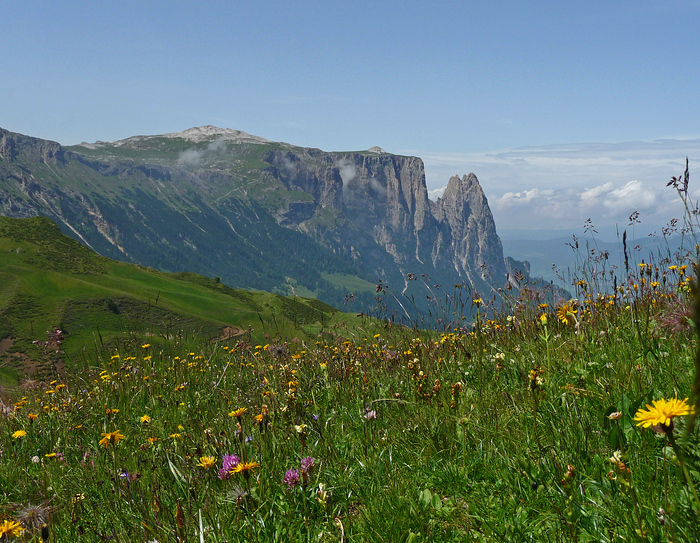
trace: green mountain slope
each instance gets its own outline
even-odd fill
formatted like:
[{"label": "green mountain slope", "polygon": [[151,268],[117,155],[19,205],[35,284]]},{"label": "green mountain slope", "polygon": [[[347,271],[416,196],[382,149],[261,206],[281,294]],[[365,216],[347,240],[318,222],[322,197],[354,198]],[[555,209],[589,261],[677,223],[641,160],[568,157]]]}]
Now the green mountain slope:
[{"label": "green mountain slope", "polygon": [[102,257],[73,239],[63,235],[55,223],[44,217],[21,219],[0,217],[0,377],[6,382],[16,380],[21,374],[43,378],[79,367],[87,351],[106,355],[120,343],[148,341],[152,343],[181,342],[193,337],[222,341],[227,339],[260,342],[297,337],[304,339],[314,338],[322,331],[344,322],[358,323],[357,317],[343,313],[317,300],[287,297],[271,293],[233,289],[216,280],[192,273],[171,274]]}]

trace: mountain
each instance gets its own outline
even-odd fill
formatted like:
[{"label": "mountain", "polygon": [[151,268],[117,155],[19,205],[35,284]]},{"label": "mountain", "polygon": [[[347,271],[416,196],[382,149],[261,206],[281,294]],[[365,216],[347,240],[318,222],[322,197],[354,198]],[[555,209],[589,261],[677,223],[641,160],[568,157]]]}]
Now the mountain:
[{"label": "mountain", "polygon": [[48,380],[61,375],[64,370],[77,371],[86,360],[96,361],[117,353],[140,348],[144,341],[151,343],[160,351],[169,348],[184,350],[190,340],[201,350],[206,342],[223,345],[239,341],[280,344],[295,337],[302,341],[317,341],[320,333],[346,333],[364,323],[359,318],[339,311],[317,300],[282,296],[270,293],[233,289],[214,279],[191,273],[171,274],[103,257],[73,239],[62,234],[54,222],[44,217],[21,219],[0,217],[0,394],[4,385],[15,384],[21,375]]},{"label": "mountain", "polygon": [[438,202],[428,200],[422,159],[390,154],[378,147],[358,152],[329,152],[266,140],[240,131],[206,126],[158,136],[137,136],[118,141],[87,143],[69,147],[0,129],[0,214],[13,217],[47,216],[57,222],[61,230],[104,256],[168,271],[191,271],[219,278],[230,286],[315,297],[339,307],[351,301],[351,310],[364,312],[376,305],[375,296],[378,290],[389,312],[402,316],[432,313],[430,303],[437,303],[436,285],[465,285],[475,297],[494,298],[516,271],[526,275],[526,265],[505,259],[485,194],[474,175],[452,178]]}]

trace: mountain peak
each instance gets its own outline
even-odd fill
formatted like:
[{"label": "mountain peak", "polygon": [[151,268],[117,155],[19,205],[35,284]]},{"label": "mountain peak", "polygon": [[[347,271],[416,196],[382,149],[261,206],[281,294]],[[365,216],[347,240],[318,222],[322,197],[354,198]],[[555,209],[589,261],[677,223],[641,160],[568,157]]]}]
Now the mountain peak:
[{"label": "mountain peak", "polygon": [[206,141],[212,139],[222,139],[231,140],[242,143],[270,143],[270,140],[255,136],[242,131],[225,128],[224,129],[210,125],[206,125],[198,127],[193,127],[183,131],[179,132],[164,134],[160,137],[173,138],[181,138],[189,141],[196,142]]},{"label": "mountain peak", "polygon": [[93,143],[81,142],[81,146],[93,149],[99,148],[108,145],[118,147],[128,147],[139,142],[156,138],[162,138],[175,139],[180,138],[193,143],[197,143],[206,141],[221,140],[231,141],[235,143],[271,143],[271,141],[245,132],[228,128],[221,128],[210,125],[206,125],[198,127],[194,127],[178,132],[155,135],[140,135],[129,137],[125,139],[106,142],[100,141]]}]

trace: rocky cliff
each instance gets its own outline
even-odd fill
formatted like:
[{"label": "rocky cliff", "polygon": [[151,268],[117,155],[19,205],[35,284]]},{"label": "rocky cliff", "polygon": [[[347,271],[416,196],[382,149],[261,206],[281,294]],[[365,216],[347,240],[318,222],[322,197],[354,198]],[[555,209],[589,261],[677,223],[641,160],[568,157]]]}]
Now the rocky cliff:
[{"label": "rocky cliff", "polygon": [[502,248],[486,197],[475,175],[452,178],[438,202],[429,201],[421,158],[389,154],[377,147],[366,151],[335,153],[272,142],[237,131],[202,127],[164,136],[138,136],[117,142],[98,142],[65,149],[58,144],[0,130],[0,208],[5,216],[47,215],[57,221],[64,231],[105,255],[172,271],[188,270],[222,277],[229,285],[316,295],[337,306],[350,289],[367,305],[373,303],[373,288],[380,280],[398,294],[419,294],[408,279],[420,275],[426,285],[463,283],[481,296],[493,296],[508,281]]}]

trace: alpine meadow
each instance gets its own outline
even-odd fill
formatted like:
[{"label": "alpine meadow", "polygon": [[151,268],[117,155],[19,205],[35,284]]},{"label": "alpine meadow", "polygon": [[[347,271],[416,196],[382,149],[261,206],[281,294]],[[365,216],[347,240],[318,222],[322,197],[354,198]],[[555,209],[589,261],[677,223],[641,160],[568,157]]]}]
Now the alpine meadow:
[{"label": "alpine meadow", "polygon": [[560,285],[530,277],[529,264],[505,257],[484,192],[474,175],[452,178],[438,202],[428,200],[422,161],[377,149],[337,154],[271,142],[241,132],[202,127],[185,132],[66,147],[0,129],[0,430],[0,541],[233,543],[247,542],[691,542],[700,540],[700,359],[698,351],[700,225],[688,168],[677,177],[659,181],[660,190],[675,191],[686,212],[661,233],[655,251],[644,250],[626,229],[616,256],[591,244],[570,243],[577,263]]}]

